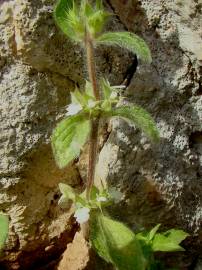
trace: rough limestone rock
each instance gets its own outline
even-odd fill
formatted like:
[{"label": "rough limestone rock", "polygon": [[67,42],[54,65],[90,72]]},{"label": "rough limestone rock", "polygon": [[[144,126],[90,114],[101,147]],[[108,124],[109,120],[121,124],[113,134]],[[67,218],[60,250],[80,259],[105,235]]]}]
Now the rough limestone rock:
[{"label": "rough limestone rock", "polygon": [[[161,140],[159,144],[154,145],[136,129],[119,120],[113,122],[113,128],[101,152],[97,172],[98,176],[111,185],[119,187],[125,194],[126,201],[111,210],[112,214],[125,221],[133,228],[140,226],[150,227],[160,221],[164,227],[177,226],[197,235],[194,241],[186,245],[193,248],[193,262],[200,253],[202,210],[202,90],[201,84],[202,68],[202,19],[201,0],[168,1],[160,0],[111,0],[106,2],[117,16],[108,26],[113,29],[127,29],[140,35],[146,40],[152,51],[153,61],[151,67],[139,63],[137,71],[129,69],[135,73],[125,94],[127,98],[122,102],[140,104],[154,116],[160,130]],[[51,260],[57,259],[74,236],[77,226],[71,218],[71,211],[65,212],[57,206],[59,192],[57,187],[59,182],[68,183],[79,189],[83,184],[78,170],[73,164],[64,170],[58,170],[53,159],[50,144],[50,135],[55,124],[65,112],[65,107],[69,100],[69,91],[74,89],[75,84],[82,85],[86,70],[83,59],[85,54],[79,47],[69,42],[55,26],[52,15],[54,0],[16,0],[6,1],[0,3],[0,116],[1,123],[0,142],[0,210],[10,214],[10,232],[1,268],[6,265],[7,269],[45,269],[45,264]],[[119,84],[123,81],[127,70],[134,62],[132,56],[119,49],[103,48],[97,52],[98,70],[109,78],[112,83]],[[183,269],[187,269],[191,262],[184,259]]]},{"label": "rough limestone rock", "polygon": [[[70,42],[56,27],[52,15],[54,0],[16,0],[11,1],[0,1],[0,119],[1,123],[0,142],[0,210],[10,214],[10,231],[4,254],[1,258],[0,269],[5,266],[9,269],[45,269],[45,264],[49,261],[59,257],[73,237],[77,226],[71,218],[71,211],[64,211],[56,204],[60,195],[58,188],[58,182],[68,183],[77,188],[81,188],[83,184],[78,170],[74,164],[63,170],[58,169],[53,158],[50,143],[51,133],[57,122],[65,113],[65,108],[69,101],[69,93],[74,89],[75,85],[83,85],[86,69],[84,62],[85,52],[78,46]],[[110,48],[100,50],[97,54],[98,69],[100,73],[109,74],[111,81],[119,83],[123,80],[128,66],[131,60],[128,54]],[[121,29],[122,25],[114,18],[112,24]]]},{"label": "rough limestone rock", "polygon": [[177,226],[199,237],[194,240],[196,254],[192,259],[197,258],[197,254],[201,254],[202,230],[202,85],[202,26],[202,1],[168,1],[160,0],[152,1],[144,0],[138,1],[110,0],[112,8],[126,28],[144,37],[151,49],[153,60],[151,65],[147,66],[140,63],[130,85],[125,94],[127,98],[122,102],[140,104],[150,112],[156,120],[160,133],[161,138],[160,143],[154,145],[143,135],[138,130],[119,120],[113,121],[113,129],[106,143],[101,152],[97,172],[98,177],[123,191],[126,199],[122,204],[112,209],[111,213],[125,221],[132,227],[142,226],[148,227],[161,222],[163,227]]},{"label": "rough limestone rock", "polygon": [[112,270],[114,269],[112,265],[106,263],[99,258],[92,249],[89,248],[89,244],[85,239],[82,233],[81,232],[77,232],[72,243],[68,244],[66,249],[62,256],[61,260],[58,265],[56,269],[57,270],[84,270],[82,269],[89,270]]}]

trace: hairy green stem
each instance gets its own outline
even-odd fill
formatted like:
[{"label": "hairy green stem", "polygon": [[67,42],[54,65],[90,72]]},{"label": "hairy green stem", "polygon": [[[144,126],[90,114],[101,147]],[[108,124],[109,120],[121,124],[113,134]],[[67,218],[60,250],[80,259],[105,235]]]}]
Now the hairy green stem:
[{"label": "hairy green stem", "polygon": [[[99,126],[99,117],[96,118],[91,120],[91,127],[89,143],[89,153],[88,170],[87,187],[87,191],[86,193],[87,199],[90,199],[90,195],[91,191],[94,181],[95,173],[95,169],[97,157],[98,134]],[[85,39],[87,58],[87,63],[90,82],[92,83],[93,91],[95,97],[99,102],[100,98],[100,95],[97,83],[96,69],[95,64],[94,50],[93,43],[92,39],[87,30],[86,33],[86,41]]]}]

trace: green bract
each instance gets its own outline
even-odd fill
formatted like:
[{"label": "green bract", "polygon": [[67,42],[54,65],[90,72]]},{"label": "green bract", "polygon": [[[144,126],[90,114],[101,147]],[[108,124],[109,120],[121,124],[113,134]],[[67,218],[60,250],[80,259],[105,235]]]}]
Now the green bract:
[{"label": "green bract", "polygon": [[112,93],[115,93],[114,87],[111,87],[108,81],[101,79],[101,86],[103,90],[103,94],[104,100],[96,101],[92,93],[92,86],[87,80],[86,84],[85,91],[81,92],[77,89],[71,93],[71,99],[72,103],[68,106],[69,116],[59,123],[53,133],[52,138],[52,142],[53,152],[57,163],[60,168],[64,167],[75,158],[78,157],[83,146],[87,141],[90,130],[90,120],[100,115],[102,117],[121,117],[131,124],[135,125],[142,130],[148,137],[154,141],[158,141],[159,137],[159,133],[153,120],[149,113],[139,106],[135,105],[130,106],[114,107],[118,101],[118,98]]},{"label": "green bract", "polygon": [[102,5],[101,1],[97,1],[94,6],[90,5],[86,0],[81,1],[80,8],[75,1],[59,0],[56,5],[54,13],[54,17],[57,24],[63,32],[65,34],[71,39],[77,42],[85,42],[85,34],[87,30],[90,33],[92,37],[96,37],[96,35],[102,31],[106,21],[109,16],[109,13],[105,12]]},{"label": "green bract", "polygon": [[74,202],[76,197],[75,193],[71,186],[70,186],[66,184],[60,183],[59,186],[60,191],[62,194],[62,195],[59,201],[57,202],[60,204],[67,202],[70,200]]},{"label": "green bract", "polygon": [[8,216],[2,213],[0,213],[0,252],[3,248],[8,235],[9,221],[9,220]]},{"label": "green bract", "polygon": [[86,198],[86,191],[80,194],[76,194],[71,186],[68,185],[60,182],[59,187],[60,191],[62,194],[61,198],[59,200],[58,204],[63,204],[69,201],[69,200],[73,202],[75,204],[76,208],[77,206],[82,207],[87,207],[90,209],[95,209],[99,208],[99,209],[103,206],[105,206],[111,204],[113,200],[115,200],[108,191],[103,189],[99,190],[97,187],[93,186],[91,191],[90,198],[88,201]]},{"label": "green bract", "polygon": [[126,49],[137,55],[141,59],[146,62],[150,63],[152,60],[149,48],[143,39],[132,33],[128,32],[111,32],[101,33],[106,22],[110,14],[105,11],[101,1],[96,1],[96,4],[92,5],[86,0],[81,1],[80,8],[74,1],[62,0],[58,0],[54,12],[54,17],[57,24],[63,32],[65,34],[71,39],[76,42],[85,43],[85,35],[88,31],[92,40],[95,45],[113,45],[121,47]]}]

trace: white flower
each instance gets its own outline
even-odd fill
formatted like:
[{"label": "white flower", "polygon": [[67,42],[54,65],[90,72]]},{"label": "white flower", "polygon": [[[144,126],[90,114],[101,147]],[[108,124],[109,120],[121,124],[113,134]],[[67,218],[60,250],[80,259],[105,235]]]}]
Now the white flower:
[{"label": "white flower", "polygon": [[89,215],[90,209],[86,207],[81,208],[77,209],[74,215],[74,216],[79,224],[82,224],[88,221],[89,219]]},{"label": "white flower", "polygon": [[114,187],[113,187],[109,189],[109,193],[112,198],[113,199],[115,203],[119,203],[122,199],[123,195],[123,193],[118,190]]},{"label": "white flower", "polygon": [[110,99],[113,99],[117,98],[118,94],[117,92],[113,91],[110,96]]},{"label": "white flower", "polygon": [[97,201],[100,202],[106,202],[107,200],[107,198],[103,196],[99,196],[101,197],[97,197]]},{"label": "white flower", "polygon": [[94,108],[96,106],[96,102],[92,100],[89,100],[88,103],[88,108]]},{"label": "white flower", "polygon": [[77,114],[81,109],[82,111],[82,106],[79,104],[72,104],[74,103],[70,104],[67,108],[67,112],[68,111],[66,115],[69,116]]}]

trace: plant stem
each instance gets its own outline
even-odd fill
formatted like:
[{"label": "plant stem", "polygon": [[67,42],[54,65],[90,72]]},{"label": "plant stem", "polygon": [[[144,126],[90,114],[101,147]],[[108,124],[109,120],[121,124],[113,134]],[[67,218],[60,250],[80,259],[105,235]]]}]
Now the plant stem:
[{"label": "plant stem", "polygon": [[96,70],[95,63],[94,50],[93,43],[92,39],[90,35],[87,30],[86,35],[86,45],[87,61],[89,77],[91,84],[92,82],[93,92],[95,97],[98,101],[100,100],[100,96],[98,87],[97,82]]},{"label": "plant stem", "polygon": [[94,119],[96,120],[91,120],[91,128],[89,146],[89,155],[88,166],[88,170],[87,189],[87,194],[86,192],[87,199],[90,199],[90,195],[91,191],[94,181],[95,171],[97,157],[97,153],[98,135],[99,123],[99,119]]},{"label": "plant stem", "polygon": [[[97,157],[98,134],[99,127],[99,116],[91,120],[91,127],[89,143],[89,153],[88,170],[87,185],[87,189],[86,196],[89,201],[90,197],[91,191],[94,181],[95,173],[95,169]],[[100,96],[98,87],[97,82],[96,71],[95,62],[94,51],[93,42],[91,37],[88,31],[86,31],[86,41],[85,39],[87,58],[87,63],[90,82],[92,83],[93,92],[96,99],[98,101],[100,100]]]}]

